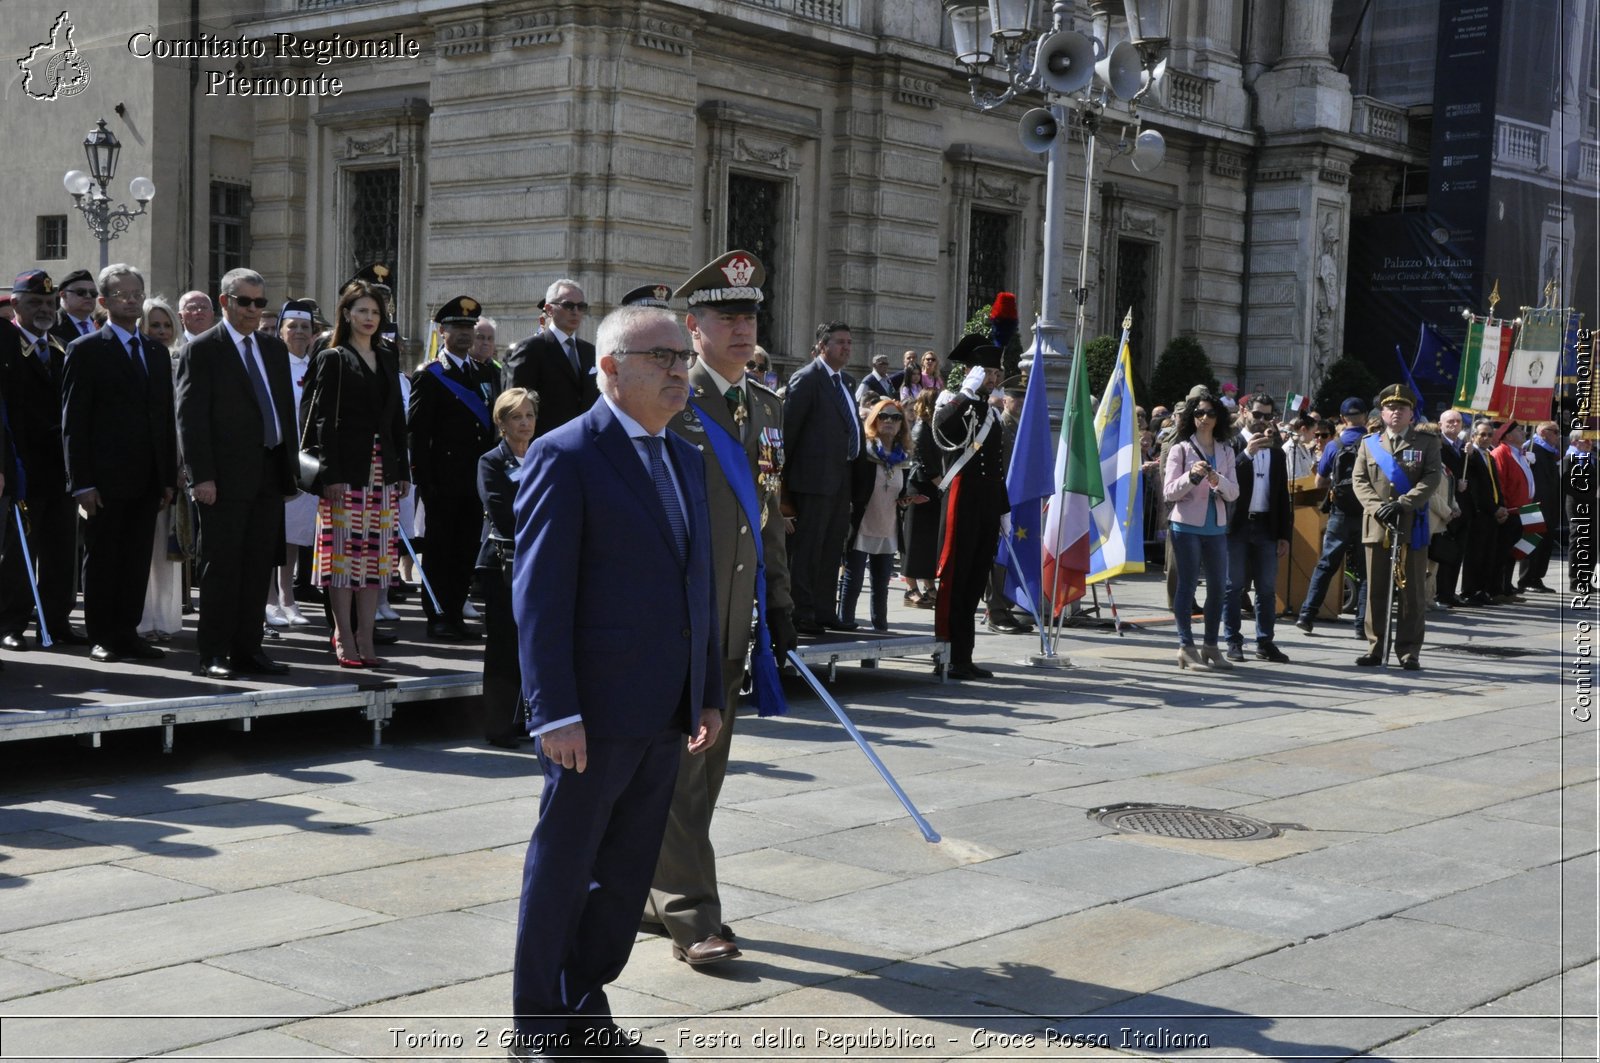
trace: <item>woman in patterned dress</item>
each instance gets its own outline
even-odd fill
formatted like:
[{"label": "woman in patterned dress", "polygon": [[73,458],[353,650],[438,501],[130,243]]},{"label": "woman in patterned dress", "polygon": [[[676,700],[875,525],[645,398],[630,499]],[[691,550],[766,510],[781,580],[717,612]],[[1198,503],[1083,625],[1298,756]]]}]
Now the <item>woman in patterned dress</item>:
[{"label": "woman in patterned dress", "polygon": [[333,651],[342,667],[379,666],[373,640],[376,605],[397,571],[397,509],[410,487],[404,408],[399,394],[397,353],[376,338],[388,323],[386,303],[371,286],[358,280],[346,287],[338,303],[330,346],[317,357],[310,419],[324,459],[322,498],[318,506],[314,573],[318,585],[327,589],[335,630]]}]

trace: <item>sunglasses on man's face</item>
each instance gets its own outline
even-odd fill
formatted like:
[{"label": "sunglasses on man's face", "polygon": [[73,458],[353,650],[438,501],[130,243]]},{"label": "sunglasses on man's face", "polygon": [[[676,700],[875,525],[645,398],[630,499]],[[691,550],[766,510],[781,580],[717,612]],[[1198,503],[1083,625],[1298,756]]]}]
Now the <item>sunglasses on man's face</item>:
[{"label": "sunglasses on man's face", "polygon": [[256,298],[232,295],[227,298],[235,305],[246,308],[254,307],[260,309],[264,308],[268,305],[268,301],[266,297],[256,297]]},{"label": "sunglasses on man's face", "polygon": [[559,307],[569,311],[576,311],[587,312],[589,305],[587,302],[576,302],[568,300],[548,302],[547,306],[554,307]]}]

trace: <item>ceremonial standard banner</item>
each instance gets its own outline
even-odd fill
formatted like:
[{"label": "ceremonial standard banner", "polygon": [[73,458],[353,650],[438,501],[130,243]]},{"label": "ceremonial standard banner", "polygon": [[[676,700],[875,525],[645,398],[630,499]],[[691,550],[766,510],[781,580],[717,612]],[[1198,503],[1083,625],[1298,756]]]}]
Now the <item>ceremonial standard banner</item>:
[{"label": "ceremonial standard banner", "polygon": [[1464,411],[1479,414],[1493,414],[1496,385],[1501,375],[1501,369],[1511,353],[1513,336],[1510,324],[1496,319],[1484,318],[1474,320],[1470,323],[1461,359],[1461,365],[1453,405]]},{"label": "ceremonial standard banner", "polygon": [[1503,366],[1492,402],[1494,412],[1501,416],[1521,421],[1541,421],[1550,418],[1555,383],[1566,327],[1570,313],[1566,308],[1537,308],[1523,307],[1515,344]]}]

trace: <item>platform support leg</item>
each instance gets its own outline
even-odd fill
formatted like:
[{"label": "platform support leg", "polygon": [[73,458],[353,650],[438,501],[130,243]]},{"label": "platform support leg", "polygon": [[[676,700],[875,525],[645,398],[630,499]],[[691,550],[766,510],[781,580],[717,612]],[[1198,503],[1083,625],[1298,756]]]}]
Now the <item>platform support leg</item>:
[{"label": "platform support leg", "polygon": [[162,716],[162,754],[169,754],[173,752],[174,744],[176,716],[170,714]]}]

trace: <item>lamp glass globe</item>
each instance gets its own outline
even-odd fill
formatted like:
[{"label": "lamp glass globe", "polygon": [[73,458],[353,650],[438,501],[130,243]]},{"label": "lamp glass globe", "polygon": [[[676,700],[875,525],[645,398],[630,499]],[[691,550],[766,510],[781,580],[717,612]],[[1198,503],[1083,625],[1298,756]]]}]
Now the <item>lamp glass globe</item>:
[{"label": "lamp glass globe", "polygon": [[87,192],[92,182],[90,175],[80,170],[73,169],[67,172],[63,178],[63,185],[70,194],[78,196]]}]

